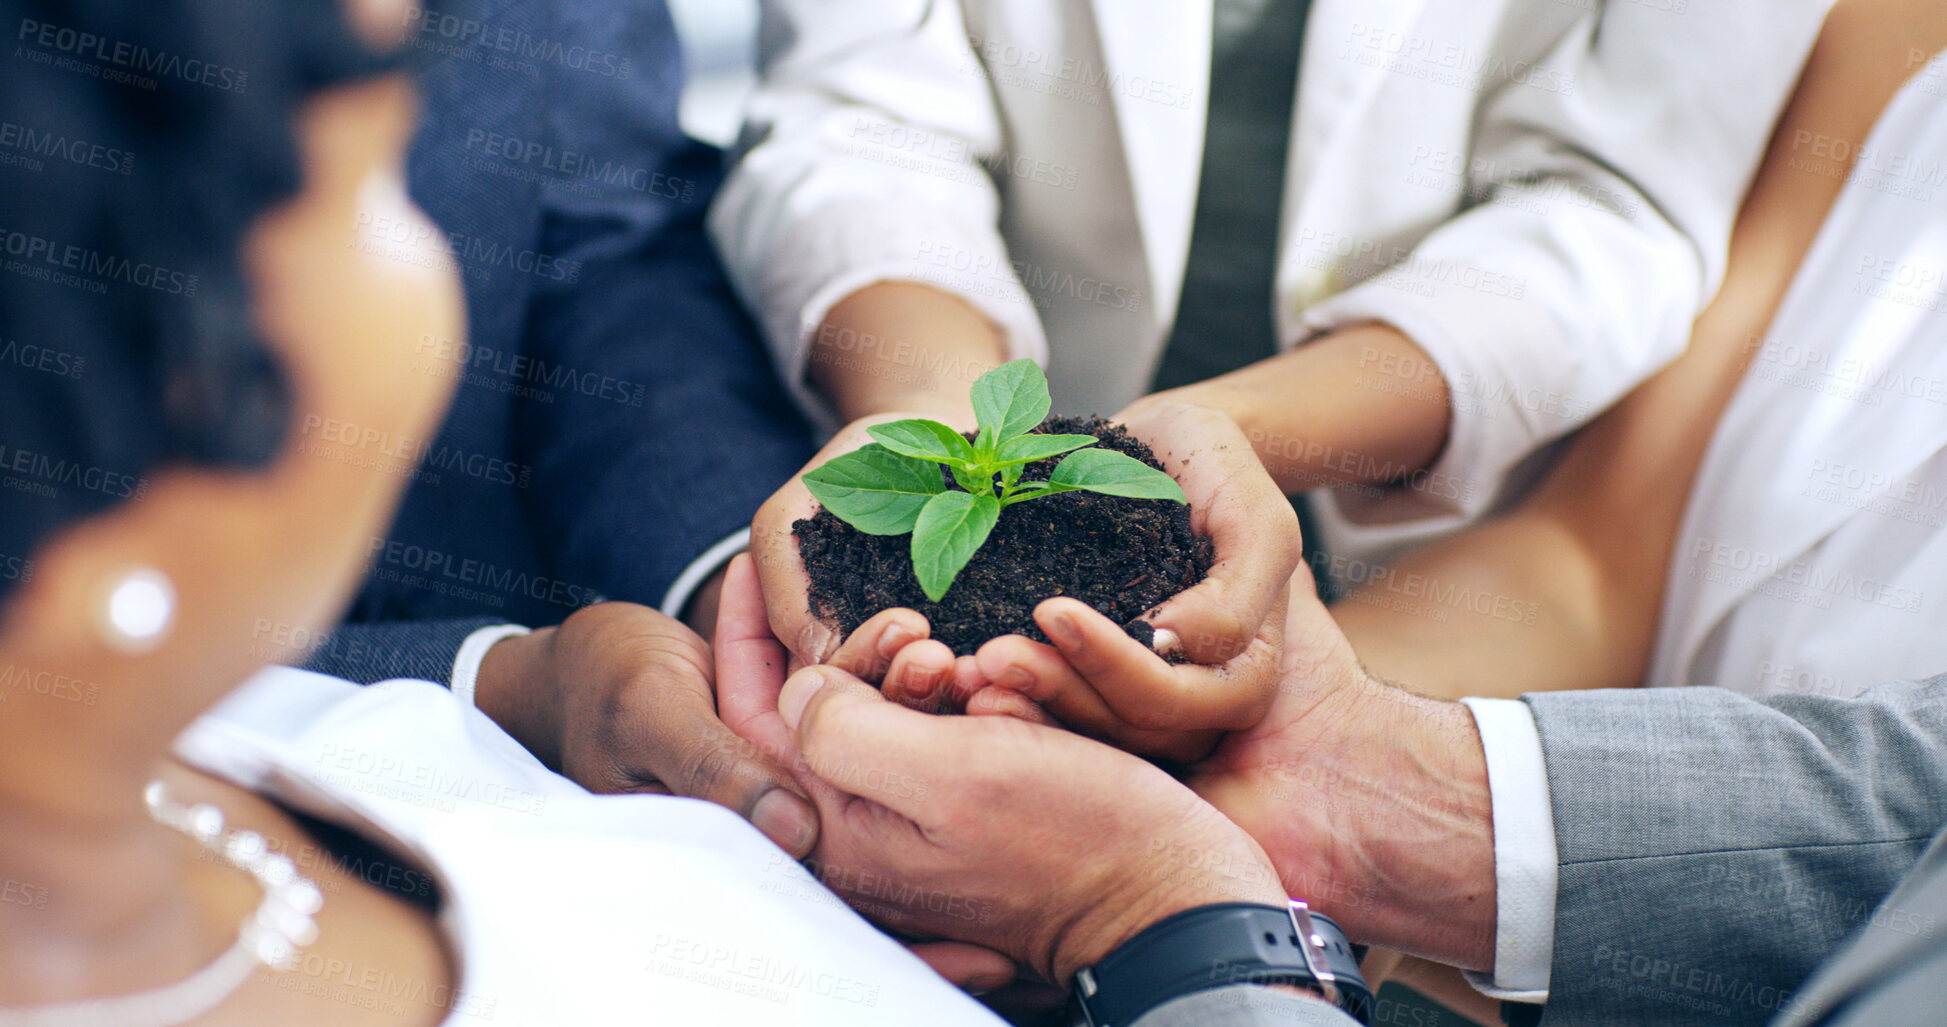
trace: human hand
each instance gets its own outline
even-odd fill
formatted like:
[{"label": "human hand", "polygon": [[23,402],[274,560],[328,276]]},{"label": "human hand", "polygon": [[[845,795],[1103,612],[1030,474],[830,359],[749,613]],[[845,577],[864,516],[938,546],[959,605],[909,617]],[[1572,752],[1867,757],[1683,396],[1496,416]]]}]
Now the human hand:
[{"label": "human hand", "polygon": [[1292,579],[1278,694],[1265,718],[1248,730],[1227,735],[1212,757],[1192,771],[1191,788],[1263,844],[1286,890],[1337,921],[1354,938],[1469,969],[1492,970],[1496,919],[1492,810],[1484,754],[1471,714],[1461,705],[1421,697],[1370,676],[1316,595],[1310,572],[1302,567]]},{"label": "human hand", "polygon": [[862,418],[840,430],[804,469],[777,491],[759,510],[752,524],[751,552],[761,584],[770,633],[785,644],[793,668],[816,663],[836,663],[862,678],[890,685],[892,692],[925,703],[941,691],[957,660],[946,646],[929,638],[931,625],[916,611],[904,609],[881,611],[846,638],[836,625],[814,615],[809,606],[810,583],[793,530],[794,522],[815,515],[820,504],[802,482],[803,474],[838,456],[872,443],[868,427],[916,415],[890,413]]},{"label": "human hand", "polygon": [[578,610],[560,626],[502,640],[491,648],[481,665],[475,703],[546,764],[595,793],[666,792],[713,801],[742,815],[785,850],[800,858],[810,851],[817,835],[816,812],[777,758],[735,734],[717,716],[715,689],[720,683],[710,647],[690,629],[650,607],[610,601]]},{"label": "human hand", "polygon": [[[1162,604],[1144,618],[1156,628],[1155,651],[1134,640],[1121,627],[1079,601],[1059,596],[1037,606],[1034,618],[1053,646],[1012,635],[988,641],[975,655],[976,675],[958,669],[953,681],[969,713],[1032,713],[1017,696],[1025,696],[1064,725],[1140,753],[1186,761],[1206,755],[1222,731],[1248,728],[1264,715],[1276,692],[1289,579],[1303,558],[1296,514],[1235,424],[1219,411],[1173,402],[1138,402],[1117,418],[1149,445],[1190,499],[1193,528],[1213,539],[1217,557],[1205,579]],[[1158,652],[1179,654],[1190,662],[1170,664]]]},{"label": "human hand", "polygon": [[1055,982],[1064,982],[1151,923],[1184,909],[1230,900],[1281,905],[1285,898],[1262,851],[1245,833],[1165,773],[1140,759],[1061,730],[1004,718],[933,717],[899,706],[854,676],[830,666],[799,670],[782,689],[774,716],[800,748],[799,777],[818,805],[823,826],[815,860],[846,872],[824,874],[827,881],[899,882],[850,896],[869,916],[904,935],[962,941],[999,951]]}]

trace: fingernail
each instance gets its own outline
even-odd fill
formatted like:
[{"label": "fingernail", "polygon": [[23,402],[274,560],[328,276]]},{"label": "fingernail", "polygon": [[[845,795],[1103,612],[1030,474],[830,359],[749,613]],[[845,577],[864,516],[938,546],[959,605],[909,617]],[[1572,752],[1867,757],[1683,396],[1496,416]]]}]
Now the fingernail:
[{"label": "fingernail", "polygon": [[879,642],[878,651],[881,658],[889,661],[894,658],[901,649],[915,638],[914,633],[900,623],[888,626],[882,634]]},{"label": "fingernail", "polygon": [[802,858],[810,853],[817,825],[815,812],[805,800],[784,788],[774,788],[762,795],[751,811],[751,823],[765,835],[796,858]]},{"label": "fingernail", "polygon": [[1004,669],[994,683],[999,686],[1021,692],[1029,691],[1034,683],[1033,677],[1025,670],[1019,666],[1011,665]]},{"label": "fingernail", "polygon": [[1175,651],[1181,647],[1181,637],[1171,629],[1158,627],[1153,631],[1152,649],[1159,654],[1167,654]]},{"label": "fingernail", "polygon": [[1007,978],[999,976],[985,975],[977,975],[968,979],[965,985],[965,989],[970,995],[981,996],[989,993],[997,989],[1007,982]]},{"label": "fingernail", "polygon": [[784,684],[779,696],[779,713],[789,728],[797,729],[804,710],[813,696],[824,686],[826,678],[817,667],[810,667],[797,672]]},{"label": "fingernail", "polygon": [[1050,617],[1046,630],[1057,646],[1064,649],[1078,648],[1081,644],[1079,629],[1071,616],[1064,614],[1057,614]]}]

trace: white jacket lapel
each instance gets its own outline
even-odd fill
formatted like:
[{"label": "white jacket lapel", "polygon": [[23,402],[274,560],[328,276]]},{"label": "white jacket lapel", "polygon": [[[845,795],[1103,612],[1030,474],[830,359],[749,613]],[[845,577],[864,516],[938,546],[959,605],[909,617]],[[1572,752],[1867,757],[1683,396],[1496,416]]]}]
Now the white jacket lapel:
[{"label": "white jacket lapel", "polygon": [[1175,313],[1190,242],[1207,112],[1213,9],[1211,0],[1093,0],[1093,11],[1111,81],[1104,86],[1112,96],[1138,210],[1156,317],[1165,324]]},{"label": "white jacket lapel", "polygon": [[1334,226],[1340,192],[1334,189],[1336,171],[1356,176],[1371,171],[1345,158],[1345,151],[1358,144],[1360,124],[1388,75],[1383,64],[1357,59],[1365,49],[1358,41],[1410,34],[1428,0],[1312,0],[1305,32],[1282,206],[1278,283],[1280,335],[1289,338],[1296,332],[1301,310],[1341,287],[1326,270],[1303,267],[1289,235],[1297,225]]}]

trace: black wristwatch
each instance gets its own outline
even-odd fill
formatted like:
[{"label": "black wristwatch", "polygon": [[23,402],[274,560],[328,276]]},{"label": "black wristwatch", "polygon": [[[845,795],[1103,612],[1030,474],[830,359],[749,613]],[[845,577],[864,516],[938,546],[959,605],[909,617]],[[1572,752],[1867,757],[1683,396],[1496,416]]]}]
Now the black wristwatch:
[{"label": "black wristwatch", "polygon": [[1076,1022],[1093,1027],[1127,1027],[1147,1012],[1184,995],[1239,983],[1298,986],[1317,993],[1364,1024],[1372,1008],[1372,996],[1358,969],[1359,954],[1334,922],[1310,911],[1304,901],[1292,900],[1286,908],[1241,902],[1210,905],[1177,913],[1146,928],[1093,966],[1078,971],[1075,978]]}]

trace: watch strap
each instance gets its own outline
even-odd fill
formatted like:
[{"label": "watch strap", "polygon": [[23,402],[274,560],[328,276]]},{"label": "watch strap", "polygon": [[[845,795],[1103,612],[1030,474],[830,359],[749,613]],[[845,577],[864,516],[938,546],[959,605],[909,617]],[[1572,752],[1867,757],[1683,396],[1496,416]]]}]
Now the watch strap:
[{"label": "watch strap", "polygon": [[1184,995],[1240,983],[1293,985],[1313,990],[1364,1023],[1372,1007],[1372,997],[1359,971],[1357,954],[1339,927],[1327,917],[1311,912],[1303,902],[1294,900],[1285,908],[1251,903],[1222,903],[1184,911],[1158,921],[1076,976],[1075,996],[1084,1022],[1093,1027],[1127,1027],[1150,1010]]}]

